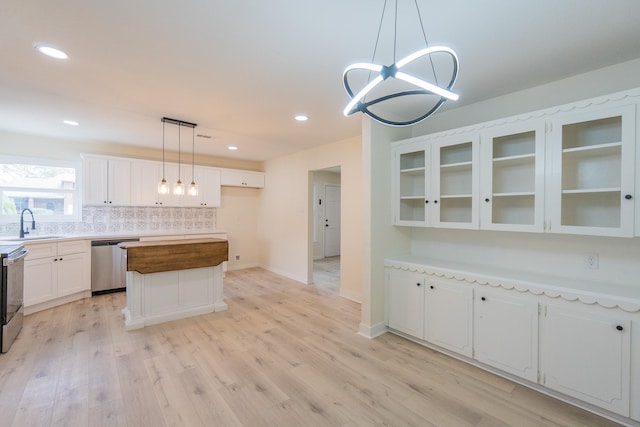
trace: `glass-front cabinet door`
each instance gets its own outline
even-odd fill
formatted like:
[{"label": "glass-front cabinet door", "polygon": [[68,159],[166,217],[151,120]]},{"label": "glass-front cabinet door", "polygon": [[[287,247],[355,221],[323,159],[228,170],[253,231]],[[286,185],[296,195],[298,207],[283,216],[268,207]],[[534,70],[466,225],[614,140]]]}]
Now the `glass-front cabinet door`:
[{"label": "glass-front cabinet door", "polygon": [[471,135],[458,135],[441,139],[433,142],[431,147],[432,163],[432,225],[445,228],[478,228],[479,221],[478,202],[479,167],[479,138],[477,134]]},{"label": "glass-front cabinet door", "polygon": [[552,128],[550,133],[553,155],[552,189],[553,193],[551,221],[549,230],[553,232],[633,237],[634,205],[635,120],[635,104],[611,109],[592,111],[576,114],[569,114],[552,122]]},{"label": "glass-front cabinet door", "polygon": [[394,147],[392,157],[393,164],[394,190],[393,196],[394,202],[394,224],[398,225],[419,226],[426,226],[430,225],[429,195],[429,145],[422,142],[411,143]]},{"label": "glass-front cabinet door", "polygon": [[544,227],[544,157],[545,131],[544,120],[500,127],[484,132],[481,137],[481,167],[482,171],[480,205],[481,216],[480,223],[482,229],[517,231],[535,231],[542,232]]}]

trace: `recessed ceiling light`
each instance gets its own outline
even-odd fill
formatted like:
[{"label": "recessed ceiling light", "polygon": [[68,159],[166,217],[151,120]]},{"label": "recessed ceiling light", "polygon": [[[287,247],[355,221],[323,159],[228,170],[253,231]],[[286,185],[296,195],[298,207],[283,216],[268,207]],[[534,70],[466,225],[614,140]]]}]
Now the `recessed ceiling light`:
[{"label": "recessed ceiling light", "polygon": [[65,120],[62,122],[68,125],[74,126],[78,126],[79,124],[79,122],[71,120]]},{"label": "recessed ceiling light", "polygon": [[300,121],[306,121],[308,120],[308,116],[301,114],[295,116],[295,120]]},{"label": "recessed ceiling light", "polygon": [[228,149],[234,151],[238,149],[238,147],[236,146],[228,146]]},{"label": "recessed ceiling light", "polygon": [[56,48],[50,46],[38,44],[34,46],[39,52],[47,56],[58,59],[68,59],[68,55],[64,52]]}]

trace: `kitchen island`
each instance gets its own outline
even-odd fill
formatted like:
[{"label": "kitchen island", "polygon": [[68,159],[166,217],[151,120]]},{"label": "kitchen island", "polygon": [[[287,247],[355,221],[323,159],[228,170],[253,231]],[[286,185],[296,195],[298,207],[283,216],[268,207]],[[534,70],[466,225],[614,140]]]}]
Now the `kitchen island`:
[{"label": "kitchen island", "polygon": [[124,242],[119,245],[126,253],[126,292],[127,304],[123,311],[125,319],[125,328],[129,330],[141,328],[145,326],[202,314],[226,310],[227,306],[223,299],[223,262],[228,260],[228,243],[225,239],[209,238],[205,239],[170,240],[139,242]]}]

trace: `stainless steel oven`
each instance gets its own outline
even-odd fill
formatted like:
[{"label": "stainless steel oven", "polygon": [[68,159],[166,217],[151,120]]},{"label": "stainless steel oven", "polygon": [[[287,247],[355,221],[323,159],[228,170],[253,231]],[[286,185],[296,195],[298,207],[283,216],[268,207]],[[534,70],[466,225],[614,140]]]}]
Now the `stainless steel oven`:
[{"label": "stainless steel oven", "polygon": [[24,288],[24,259],[28,252],[21,244],[17,245],[0,245],[0,256],[2,267],[0,294],[0,315],[2,326],[0,331],[1,353],[7,352],[18,335],[22,328],[24,307],[23,308]]}]

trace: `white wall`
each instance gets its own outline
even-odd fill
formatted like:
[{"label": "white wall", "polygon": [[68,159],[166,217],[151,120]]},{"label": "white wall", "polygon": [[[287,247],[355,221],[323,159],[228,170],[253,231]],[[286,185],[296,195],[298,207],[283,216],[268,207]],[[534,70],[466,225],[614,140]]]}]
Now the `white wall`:
[{"label": "white wall", "polygon": [[[228,269],[232,270],[260,266],[259,250],[256,240],[257,236],[260,199],[262,189],[231,187],[222,187],[221,206],[216,209],[216,221],[218,229],[226,231],[229,239],[229,256]],[[237,255],[240,259],[236,260]]]},{"label": "white wall", "polygon": [[312,276],[312,234],[311,229],[313,206],[312,200],[313,175],[312,171],[337,166],[341,166],[341,295],[360,302],[361,296],[362,231],[361,224],[362,212],[361,137],[336,142],[265,162],[265,169],[267,184],[262,191],[258,224],[258,239],[260,247],[260,261],[265,268],[304,283],[310,283]]},{"label": "white wall", "polygon": [[[382,208],[383,201],[390,201],[390,157],[389,141],[407,138],[396,131],[374,126],[369,137],[363,132],[364,145],[370,140],[380,146],[365,147],[363,153],[365,175],[371,175],[365,181],[365,214],[366,230],[363,243],[365,252],[363,272],[363,300],[361,334],[375,335],[384,319],[384,293],[382,263],[383,257],[408,253],[448,260],[471,260],[500,267],[506,260],[511,268],[548,273],[563,277],[592,278],[639,286],[640,239],[631,239],[578,236],[453,230],[421,229],[389,226],[391,207]],[[441,112],[413,127],[410,136],[419,136],[519,114],[624,90],[640,87],[640,58],[566,79],[459,108]],[[584,252],[600,253],[600,270],[585,270],[583,264]],[[401,228],[411,234],[407,244],[402,243]],[[371,209],[369,220],[366,212]]]}]

